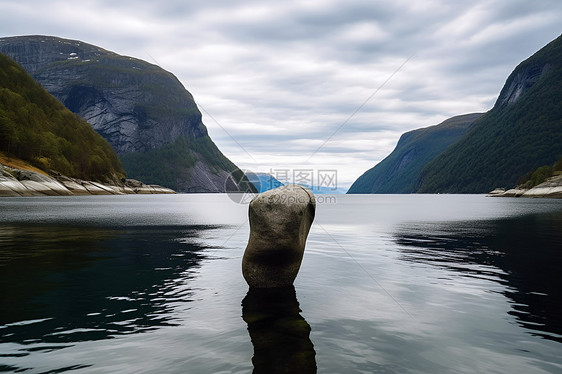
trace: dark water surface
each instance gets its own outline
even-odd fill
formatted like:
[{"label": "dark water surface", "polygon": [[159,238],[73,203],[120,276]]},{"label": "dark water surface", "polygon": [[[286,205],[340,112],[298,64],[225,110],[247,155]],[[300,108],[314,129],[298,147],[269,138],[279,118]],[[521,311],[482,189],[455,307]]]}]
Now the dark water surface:
[{"label": "dark water surface", "polygon": [[241,274],[241,260],[248,236],[247,205],[236,204],[225,195],[156,195],[152,196],[112,196],[21,198],[0,198],[0,372],[57,373],[70,371],[80,373],[273,373],[278,372],[329,373],[562,373],[562,200],[493,198],[476,195],[432,195],[318,196],[317,218],[311,230],[303,263],[294,288],[269,293],[249,292]]}]

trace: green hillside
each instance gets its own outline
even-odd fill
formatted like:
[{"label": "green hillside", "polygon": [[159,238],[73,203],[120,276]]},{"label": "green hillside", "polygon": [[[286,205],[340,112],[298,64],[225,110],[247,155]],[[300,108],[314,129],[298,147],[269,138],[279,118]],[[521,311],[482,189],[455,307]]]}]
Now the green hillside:
[{"label": "green hillside", "polygon": [[438,193],[485,193],[496,187],[513,187],[524,173],[544,165],[551,165],[562,156],[562,77],[562,35],[519,65],[508,78],[493,109],[476,122],[471,130],[460,140],[432,161],[422,170],[418,192]]},{"label": "green hillside", "polygon": [[4,54],[0,54],[0,151],[8,156],[19,158],[43,170],[53,170],[65,175],[86,180],[115,181],[125,177],[125,173],[116,154],[108,143],[98,134],[91,127],[87,122],[71,112],[61,103],[53,97],[20,66]]},{"label": "green hillside", "polygon": [[470,127],[482,114],[476,113],[453,117],[437,125],[411,131],[402,135],[397,145],[391,154],[371,169],[367,171],[353,183],[347,193],[353,194],[378,193],[411,193],[415,192],[417,182],[421,171],[425,165],[462,137]]}]

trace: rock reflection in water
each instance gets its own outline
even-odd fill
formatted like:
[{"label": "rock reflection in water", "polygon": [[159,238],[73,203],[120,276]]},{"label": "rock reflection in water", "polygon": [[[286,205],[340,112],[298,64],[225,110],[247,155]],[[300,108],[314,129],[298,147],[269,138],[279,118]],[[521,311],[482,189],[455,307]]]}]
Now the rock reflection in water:
[{"label": "rock reflection in water", "polygon": [[139,226],[106,228],[30,224],[5,226],[0,232],[0,335],[1,342],[26,343],[71,343],[107,339],[121,335],[151,331],[164,326],[176,325],[174,310],[192,301],[192,292],[188,283],[195,275],[201,261],[206,257],[196,239],[206,226],[158,227]]},{"label": "rock reflection in water", "polygon": [[248,329],[254,349],[254,355],[252,359],[254,367],[253,374],[266,373],[317,373],[314,346],[309,337],[311,330],[310,326],[300,314],[300,310],[294,287],[290,287],[266,289],[250,289],[242,302],[243,319],[248,325]]}]

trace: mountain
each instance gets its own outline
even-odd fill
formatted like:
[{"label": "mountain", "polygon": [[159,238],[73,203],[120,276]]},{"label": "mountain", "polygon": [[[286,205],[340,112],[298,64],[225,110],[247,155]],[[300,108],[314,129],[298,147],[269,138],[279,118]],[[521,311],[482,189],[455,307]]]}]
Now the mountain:
[{"label": "mountain", "polygon": [[367,171],[354,182],[347,193],[354,194],[387,193],[415,193],[417,182],[423,167],[450,146],[456,142],[464,135],[477,119],[481,117],[483,113],[475,113],[453,117],[437,125],[411,131],[402,135],[392,153],[375,166]]},{"label": "mountain", "polygon": [[490,191],[496,187],[507,187],[514,186],[520,177],[529,171],[544,165],[551,165],[562,156],[562,76],[562,35],[517,66],[508,78],[493,108],[476,122],[465,136],[425,166],[418,182],[418,192],[467,193],[482,193]]},{"label": "mountain", "polygon": [[253,184],[259,194],[260,193],[285,185],[284,184],[268,173],[259,172],[255,172],[257,173],[246,171],[245,174],[249,181]]},{"label": "mountain", "polygon": [[8,55],[21,65],[38,82],[69,109],[83,118],[110,143],[119,156],[129,177],[172,188],[179,192],[213,192],[236,191],[240,188],[235,181],[244,179],[237,167],[223,155],[210,138],[202,121],[202,117],[191,95],[174,75],[157,66],[135,58],[119,55],[96,46],[79,41],[46,36],[0,37],[0,52]]},{"label": "mountain", "polygon": [[52,96],[20,66],[7,56],[0,53],[0,160],[13,158],[30,164],[38,170],[53,171],[71,177],[94,181],[118,183],[125,177],[125,173],[117,156],[107,141],[94,131],[86,121],[71,112]]},{"label": "mountain", "polygon": [[454,117],[439,125],[409,132],[401,137],[394,151],[386,158],[355,181],[347,193],[485,193],[497,187],[513,187],[524,174],[543,165],[551,165],[562,156],[562,67],[562,35],[517,66],[508,78],[493,108],[483,115],[475,114]]}]

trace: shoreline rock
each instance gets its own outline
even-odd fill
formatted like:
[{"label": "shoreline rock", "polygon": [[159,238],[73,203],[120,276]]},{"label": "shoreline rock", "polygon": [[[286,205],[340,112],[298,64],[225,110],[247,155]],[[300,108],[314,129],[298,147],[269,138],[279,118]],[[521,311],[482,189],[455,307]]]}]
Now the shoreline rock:
[{"label": "shoreline rock", "polygon": [[0,163],[0,197],[52,196],[108,195],[143,194],[174,194],[176,191],[157,185],[147,185],[139,181],[130,179],[125,180],[122,185],[115,185],[105,184],[93,181],[86,181],[65,176],[58,174],[54,174],[49,176],[38,173],[34,171],[12,168]]},{"label": "shoreline rock", "polygon": [[557,175],[548,179],[544,182],[536,186],[529,189],[526,189],[519,186],[511,189],[506,190],[502,188],[497,188],[490,192],[489,192],[487,196],[492,197],[518,197],[541,198],[562,198],[562,175]]}]

